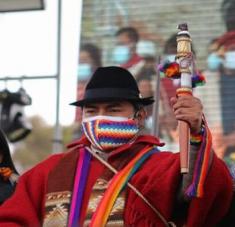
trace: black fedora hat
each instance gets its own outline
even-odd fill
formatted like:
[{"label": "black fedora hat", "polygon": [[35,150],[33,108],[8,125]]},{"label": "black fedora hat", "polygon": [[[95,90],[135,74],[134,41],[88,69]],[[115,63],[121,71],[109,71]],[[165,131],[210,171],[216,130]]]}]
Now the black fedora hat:
[{"label": "black fedora hat", "polygon": [[85,90],[84,98],[73,103],[71,105],[79,106],[83,106],[90,103],[99,102],[123,100],[129,101],[133,103],[138,103],[144,105],[148,105],[154,103],[153,97],[142,98],[136,82],[134,78],[129,71],[123,68],[115,66],[111,66],[107,67],[99,67],[95,72],[88,83]]}]

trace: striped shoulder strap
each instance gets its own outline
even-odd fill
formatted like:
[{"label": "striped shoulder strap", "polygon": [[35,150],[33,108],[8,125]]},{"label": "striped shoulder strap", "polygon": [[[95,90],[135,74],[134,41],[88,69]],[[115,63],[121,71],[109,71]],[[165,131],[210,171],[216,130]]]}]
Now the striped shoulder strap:
[{"label": "striped shoulder strap", "polygon": [[163,216],[144,196],[141,192],[128,182],[134,174],[151,154],[158,152],[157,147],[148,147],[144,149],[134,158],[120,171],[118,171],[114,168],[107,162],[98,155],[88,148],[87,149],[91,154],[103,164],[111,171],[115,174],[111,181],[109,186],[101,200],[92,218],[90,226],[92,227],[99,226],[101,227],[105,225],[117,197],[121,191],[126,185],[138,195],[156,214],[161,220],[165,226],[176,226],[171,222],[167,222]]}]

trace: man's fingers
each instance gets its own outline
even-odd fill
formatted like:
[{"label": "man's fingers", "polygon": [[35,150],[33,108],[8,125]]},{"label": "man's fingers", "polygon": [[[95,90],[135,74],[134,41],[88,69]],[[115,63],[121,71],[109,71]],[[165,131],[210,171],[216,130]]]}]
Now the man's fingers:
[{"label": "man's fingers", "polygon": [[171,106],[173,107],[177,102],[177,98],[175,97],[171,97],[170,100]]},{"label": "man's fingers", "polygon": [[202,113],[202,105],[199,99],[196,98],[192,96],[187,96],[183,97],[173,98],[171,100],[173,110],[175,117],[177,120],[181,120],[187,122],[190,126],[191,130],[196,132],[200,130],[201,125]]},{"label": "man's fingers", "polygon": [[177,101],[173,103],[172,108],[173,106],[173,111],[174,111],[180,108],[188,108],[195,109],[193,108],[197,109],[202,110],[202,106],[201,102],[197,98],[187,97],[178,97],[180,98],[176,99]]}]

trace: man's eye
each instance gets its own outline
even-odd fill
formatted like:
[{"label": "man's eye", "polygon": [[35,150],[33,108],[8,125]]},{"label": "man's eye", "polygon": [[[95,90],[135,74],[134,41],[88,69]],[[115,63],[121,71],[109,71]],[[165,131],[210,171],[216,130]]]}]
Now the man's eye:
[{"label": "man's eye", "polygon": [[91,109],[89,109],[84,112],[90,114],[95,112],[95,110]]},{"label": "man's eye", "polygon": [[122,111],[118,108],[111,108],[110,111],[113,112],[119,112]]}]

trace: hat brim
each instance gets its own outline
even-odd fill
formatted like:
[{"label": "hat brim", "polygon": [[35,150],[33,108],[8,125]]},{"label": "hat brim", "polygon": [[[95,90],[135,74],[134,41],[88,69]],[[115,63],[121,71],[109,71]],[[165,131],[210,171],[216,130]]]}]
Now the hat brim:
[{"label": "hat brim", "polygon": [[102,98],[101,97],[97,98],[83,99],[69,104],[72,105],[82,107],[88,104],[102,102],[122,101],[128,101],[132,103],[136,103],[141,104],[144,106],[151,105],[154,101],[153,97],[141,98],[132,98],[122,97],[124,98],[116,97],[104,97]]},{"label": "hat brim", "polygon": [[153,97],[149,97],[143,98],[137,96],[136,92],[134,92],[130,89],[124,88],[99,88],[97,89],[90,89],[86,90],[85,94],[84,99],[71,103],[71,105],[79,106],[81,107],[87,104],[99,102],[119,101],[129,101],[133,103],[138,103],[144,105],[144,106],[152,104],[154,101]]}]

